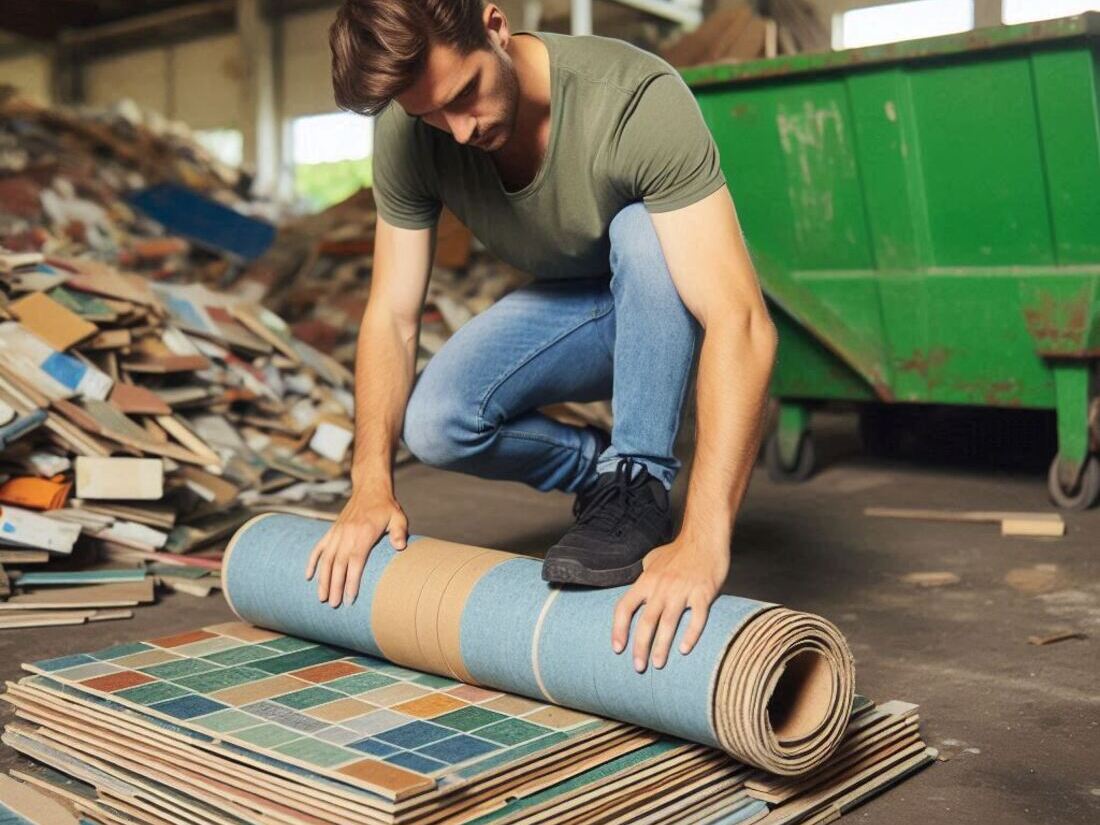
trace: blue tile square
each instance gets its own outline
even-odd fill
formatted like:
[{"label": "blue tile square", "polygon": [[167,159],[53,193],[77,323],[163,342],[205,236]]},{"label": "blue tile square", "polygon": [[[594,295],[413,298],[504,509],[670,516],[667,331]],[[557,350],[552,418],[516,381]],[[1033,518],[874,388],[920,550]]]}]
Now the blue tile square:
[{"label": "blue tile square", "polygon": [[84,664],[91,664],[96,662],[96,659],[84,654],[77,654],[41,661],[34,664],[37,668],[50,672],[64,669]]},{"label": "blue tile square", "polygon": [[420,748],[415,752],[450,764],[454,764],[484,755],[500,748],[500,745],[468,735],[462,734]]},{"label": "blue tile square", "polygon": [[373,756],[382,757],[392,754],[398,750],[396,747],[375,738],[368,738],[360,741],[349,744],[348,747]]},{"label": "blue tile square", "polygon": [[425,774],[430,774],[442,768],[447,767],[444,763],[409,752],[403,751],[385,758],[383,761],[391,763],[410,770]]},{"label": "blue tile square", "polygon": [[418,720],[378,734],[376,738],[403,748],[413,749],[453,735],[453,731],[441,726]]},{"label": "blue tile square", "polygon": [[194,695],[189,695],[151,705],[150,708],[180,719],[189,719],[206,715],[227,708],[225,704],[214,701],[202,696]]}]

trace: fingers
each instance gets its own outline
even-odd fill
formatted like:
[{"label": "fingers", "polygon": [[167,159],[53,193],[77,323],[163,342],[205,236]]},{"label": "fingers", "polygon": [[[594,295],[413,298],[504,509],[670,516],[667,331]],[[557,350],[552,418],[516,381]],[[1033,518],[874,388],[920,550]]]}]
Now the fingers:
[{"label": "fingers", "polygon": [[626,646],[632,619],[639,606],[645,602],[645,594],[642,587],[637,583],[619,600],[614,611],[612,634],[612,648],[616,654],[622,653]]},{"label": "fingers", "polygon": [[691,611],[689,624],[679,646],[680,653],[685,655],[691,652],[703,632],[708,618],[710,602],[703,594],[694,594],[689,598],[688,605]]},{"label": "fingers", "polygon": [[633,662],[635,670],[639,673],[644,672],[648,661],[652,642],[656,632],[658,622],[663,611],[663,605],[656,601],[647,601],[634,630]]},{"label": "fingers", "polygon": [[350,604],[356,600],[358,594],[365,565],[368,554],[364,555],[357,554],[350,559],[347,566],[347,576],[344,589],[346,601]]},{"label": "fingers", "polygon": [[397,550],[403,550],[406,548],[408,539],[408,521],[403,511],[398,508],[391,517],[388,527],[391,545]]},{"label": "fingers", "polygon": [[347,572],[349,559],[347,553],[341,553],[336,558],[332,566],[328,599],[329,605],[334,608],[339,607],[343,599],[344,588]]},{"label": "fingers", "polygon": [[321,602],[327,602],[330,590],[329,589],[330,579],[335,558],[334,542],[326,542],[326,547],[318,562],[319,577],[318,578],[318,597]]},{"label": "fingers", "polygon": [[324,552],[332,532],[330,529],[315,546],[312,551],[307,563],[306,574],[306,581],[312,580],[316,571],[318,562]]},{"label": "fingers", "polygon": [[663,668],[666,663],[680,620],[686,605],[684,601],[679,599],[665,604],[658,625],[652,649],[652,662],[655,668]]}]

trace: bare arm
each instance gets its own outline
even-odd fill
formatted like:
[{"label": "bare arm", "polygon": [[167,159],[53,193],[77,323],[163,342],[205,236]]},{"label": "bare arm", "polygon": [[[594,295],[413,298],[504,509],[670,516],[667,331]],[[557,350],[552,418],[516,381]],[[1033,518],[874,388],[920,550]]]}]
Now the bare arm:
[{"label": "bare arm", "polygon": [[403,549],[407,540],[408,522],[394,495],[392,463],[414,377],[420,318],[430,275],[435,238],[435,229],[408,230],[393,226],[378,217],[371,287],[357,343],[355,388],[356,408],[356,433],[352,469],[353,492],[337,520],[313,550],[306,572],[307,580],[319,572],[318,597],[335,608],[346,598],[354,601],[369,551],[386,531],[396,549]]},{"label": "bare arm", "polygon": [[691,619],[679,649],[686,655],[701,635],[709,608],[728,574],[733,522],[747,487],[759,446],[768,385],[778,342],[748,253],[728,190],[724,187],[701,201],[683,209],[651,216],[680,298],[704,330],[697,380],[697,436],[682,529],[675,541],[652,551],[646,559],[644,572],[616,608],[612,644],[617,653],[624,650],[632,616],[642,604],[646,605],[636,627],[633,650],[636,669],[643,670],[651,654],[654,666],[663,667],[684,609],[691,609]]}]

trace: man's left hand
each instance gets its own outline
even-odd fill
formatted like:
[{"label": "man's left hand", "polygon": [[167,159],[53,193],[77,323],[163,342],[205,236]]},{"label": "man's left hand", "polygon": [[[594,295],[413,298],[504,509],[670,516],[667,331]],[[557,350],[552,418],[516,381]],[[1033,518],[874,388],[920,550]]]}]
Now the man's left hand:
[{"label": "man's left hand", "polygon": [[612,647],[617,654],[624,651],[629,635],[631,622],[636,610],[643,608],[634,631],[633,655],[635,670],[643,673],[652,654],[652,663],[657,669],[665,666],[683,611],[691,610],[690,622],[679,647],[681,655],[690,653],[703,631],[710,607],[725,581],[729,568],[729,543],[686,538],[682,535],[671,543],[655,548],[644,558],[643,572],[631,588],[619,601],[615,609],[612,636]]}]

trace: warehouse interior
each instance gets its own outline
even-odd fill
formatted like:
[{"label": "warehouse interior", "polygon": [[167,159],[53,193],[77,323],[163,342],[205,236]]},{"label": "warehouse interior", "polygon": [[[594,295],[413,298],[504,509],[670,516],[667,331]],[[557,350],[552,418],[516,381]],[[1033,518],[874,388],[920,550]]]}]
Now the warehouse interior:
[{"label": "warehouse interior", "polygon": [[[1100,820],[1100,506],[1100,3],[1088,0],[499,0],[512,30],[618,39],[663,59],[680,74],[708,127],[779,342],[749,484],[732,525],[728,570],[707,629],[750,602],[700,689],[710,733],[700,738],[668,708],[692,705],[682,654],[645,671],[645,712],[607,663],[574,693],[553,686],[587,666],[586,650],[540,673],[539,633],[550,639],[557,601],[580,612],[609,590],[564,587],[531,612],[518,594],[486,588],[455,562],[434,561],[403,610],[383,611],[384,587],[415,586],[368,568],[359,597],[321,613],[300,570],[315,542],[354,494],[362,413],[360,332],[369,301],[383,195],[375,196],[376,117],[342,111],[334,99],[329,31],[341,3],[330,0],[41,0],[0,5],[0,679],[0,822],[59,823],[650,822],[1091,823]],[[488,547],[535,570],[582,510],[572,494],[440,468],[410,442],[396,444],[392,484],[415,542],[489,572]],[[825,739],[824,727],[789,741],[776,733],[814,701],[842,720],[813,764],[784,772],[727,739],[718,694],[733,678],[737,634],[778,605],[825,619],[852,660],[838,663],[809,643],[776,653],[756,690],[757,735],[787,756]],[[420,373],[460,329],[533,280],[445,208],[439,218],[412,360]],[[670,512],[685,518],[709,426],[701,400],[684,402]],[[550,420],[587,432],[617,433],[611,397],[534,404]],[[502,721],[401,745],[369,720],[400,711],[410,737],[480,703]],[[297,683],[296,692],[230,700],[248,681]],[[496,724],[553,733],[542,746],[488,733]],[[808,647],[832,670],[829,686],[803,671]],[[532,649],[514,650],[510,627],[535,626]],[[477,759],[444,755],[460,742],[484,747]],[[402,561],[393,530],[378,546]],[[596,649],[622,666],[601,632]],[[465,613],[452,604],[466,575]],[[376,679],[358,693],[335,683]]]}]

